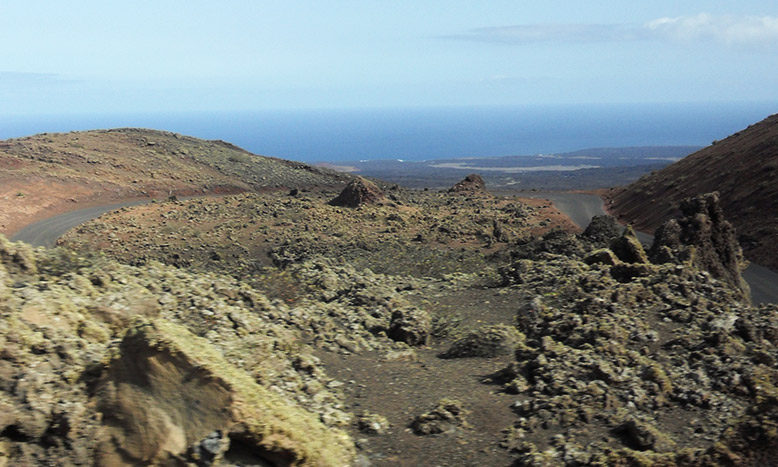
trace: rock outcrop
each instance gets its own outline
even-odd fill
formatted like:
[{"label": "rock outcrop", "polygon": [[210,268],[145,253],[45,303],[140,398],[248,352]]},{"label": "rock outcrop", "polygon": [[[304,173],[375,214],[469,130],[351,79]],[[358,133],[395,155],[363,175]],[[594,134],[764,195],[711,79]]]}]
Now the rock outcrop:
[{"label": "rock outcrop", "polygon": [[365,204],[373,204],[381,201],[385,199],[385,195],[381,189],[374,183],[362,177],[356,177],[348,184],[338,196],[329,202],[330,205],[337,206],[355,208]]},{"label": "rock outcrop", "polygon": [[523,337],[514,326],[499,325],[495,325],[469,332],[468,334],[454,342],[449,349],[438,356],[441,358],[447,359],[456,358],[469,358],[473,357],[484,358],[489,358],[504,355],[512,354],[517,346],[523,339]]},{"label": "rock outcrop", "polygon": [[469,174],[462,180],[458,182],[447,191],[450,193],[482,194],[487,194],[485,182],[479,174]]},{"label": "rock outcrop", "polygon": [[642,264],[648,262],[648,258],[640,241],[631,226],[627,226],[621,236],[611,241],[610,248],[620,260],[629,263],[637,263]]},{"label": "rock outcrop", "polygon": [[604,247],[608,245],[610,241],[620,235],[620,228],[615,218],[607,215],[600,215],[592,218],[589,224],[581,235],[582,237],[598,247]]},{"label": "rock outcrop", "polygon": [[657,263],[675,262],[680,263],[688,262],[696,267],[707,271],[714,277],[725,282],[741,291],[744,297],[749,297],[749,287],[740,274],[747,264],[744,258],[734,227],[726,220],[720,206],[718,192],[685,199],[680,206],[683,218],[669,220],[656,231],[655,239],[650,252],[652,260]]},{"label": "rock outcrop", "polygon": [[242,457],[250,456],[259,464],[266,462],[276,465],[335,465],[353,456],[347,435],[339,430],[326,428],[311,414],[289,404],[231,365],[203,339],[195,336],[181,326],[161,320],[138,323],[126,333],[97,388],[98,409],[103,413],[103,427],[98,452],[98,465],[168,464],[178,459],[200,460],[206,451],[216,460],[240,449]]},{"label": "rock outcrop", "polygon": [[720,205],[727,219],[736,227],[746,258],[778,271],[778,115],[773,115],[674,163],[661,170],[646,175],[624,188],[611,191],[607,196],[608,209],[623,221],[632,223],[641,231],[652,231],[678,215],[678,207],[684,199],[715,191],[720,192]]},{"label": "rock outcrop", "polygon": [[0,465],[212,465],[237,453],[246,454],[259,465],[347,465],[354,457],[353,444],[341,428],[350,418],[338,408],[338,397],[326,388],[329,380],[289,326],[276,318],[283,313],[262,295],[224,276],[192,274],[153,262],[143,267],[124,266],[110,260],[86,258],[62,249],[35,249],[0,238]]},{"label": "rock outcrop", "polygon": [[469,412],[460,401],[449,399],[441,399],[434,409],[415,418],[411,424],[411,428],[416,435],[426,435],[455,432],[460,429],[469,427],[465,417]]}]

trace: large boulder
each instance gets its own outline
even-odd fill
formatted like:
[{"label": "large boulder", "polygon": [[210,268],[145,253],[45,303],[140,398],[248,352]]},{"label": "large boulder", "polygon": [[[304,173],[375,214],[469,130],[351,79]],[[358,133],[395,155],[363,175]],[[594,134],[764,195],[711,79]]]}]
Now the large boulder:
[{"label": "large boulder", "polygon": [[232,453],[239,452],[244,461],[248,455],[257,465],[346,465],[354,457],[353,445],[342,431],[325,427],[315,415],[291,405],[230,364],[202,338],[197,337],[182,327],[162,319],[149,322],[141,320],[129,330],[115,351],[96,389],[97,408],[103,415],[103,428],[100,436],[97,460],[97,465],[178,465],[182,459],[201,465],[203,461],[216,462],[223,458],[229,461]]},{"label": "large boulder", "polygon": [[439,401],[435,408],[430,411],[420,415],[414,419],[410,426],[414,433],[418,435],[428,435],[444,433],[453,433],[464,428],[469,428],[470,426],[466,420],[466,416],[471,412],[463,407],[461,401],[445,398]]},{"label": "large boulder", "polygon": [[744,298],[749,296],[749,287],[740,274],[748,266],[738,242],[735,229],[724,217],[720,206],[718,191],[683,200],[680,206],[683,218],[670,220],[657,229],[650,253],[651,258],[655,263],[678,262],[686,262],[700,269],[706,270],[714,277],[731,285],[740,291]]},{"label": "large boulder", "polygon": [[459,358],[491,358],[496,356],[513,354],[517,345],[523,341],[524,337],[514,326],[502,325],[494,325],[472,331],[463,337],[455,341],[449,349],[439,355],[440,358],[448,359]]},{"label": "large boulder", "polygon": [[601,248],[607,246],[612,240],[620,235],[620,228],[615,218],[608,215],[599,215],[592,218],[589,224],[581,235],[582,238]]},{"label": "large boulder", "polygon": [[338,196],[329,202],[330,205],[337,206],[355,208],[365,204],[372,204],[384,200],[385,196],[382,190],[374,183],[362,177],[358,176],[351,181]]},{"label": "large boulder", "polygon": [[469,174],[462,180],[458,182],[447,191],[450,193],[482,194],[487,194],[485,182],[479,174]]},{"label": "large boulder", "polygon": [[622,235],[611,241],[610,248],[620,260],[629,263],[648,263],[648,258],[640,241],[631,226],[627,226],[623,232]]},{"label": "large boulder", "polygon": [[430,316],[425,310],[409,306],[394,311],[392,315],[388,332],[388,336],[392,339],[399,342],[403,342],[411,346],[423,346],[427,344],[430,336],[432,322]]}]

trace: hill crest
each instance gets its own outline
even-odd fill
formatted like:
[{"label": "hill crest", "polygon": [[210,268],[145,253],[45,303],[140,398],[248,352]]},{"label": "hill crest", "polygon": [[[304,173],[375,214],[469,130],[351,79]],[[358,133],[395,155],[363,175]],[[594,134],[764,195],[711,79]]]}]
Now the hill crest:
[{"label": "hill crest", "polygon": [[330,170],[292,161],[257,155],[224,141],[208,141],[165,131],[129,128],[62,133],[47,133],[21,138],[0,141],[0,233],[12,233],[25,223],[77,208],[134,199],[201,194],[213,194],[295,188],[342,187],[351,177]]}]

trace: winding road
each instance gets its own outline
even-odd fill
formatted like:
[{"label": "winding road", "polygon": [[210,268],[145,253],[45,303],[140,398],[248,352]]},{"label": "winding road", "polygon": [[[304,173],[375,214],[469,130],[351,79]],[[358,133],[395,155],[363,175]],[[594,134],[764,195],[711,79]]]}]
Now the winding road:
[{"label": "winding road", "polygon": [[[54,247],[57,239],[70,229],[110,211],[124,207],[147,203],[149,200],[143,200],[95,207],[69,212],[29,225],[11,237],[11,241],[22,241],[35,246]],[[580,227],[585,229],[593,216],[605,214],[603,202],[599,196],[583,194],[551,192],[539,192],[520,196],[551,200],[558,209],[569,216]],[[751,287],[752,299],[753,304],[766,303],[778,303],[778,273],[757,264],[752,264],[744,271],[743,276]],[[652,236],[642,232],[636,232],[643,244],[650,244],[653,240]]]},{"label": "winding road", "polygon": [[72,228],[98,217],[103,214],[124,207],[148,203],[150,200],[139,200],[139,201],[119,203],[88,208],[69,212],[49,218],[27,226],[19,231],[9,239],[12,241],[21,241],[36,247],[40,246],[49,247],[55,246],[57,239],[63,235]]}]

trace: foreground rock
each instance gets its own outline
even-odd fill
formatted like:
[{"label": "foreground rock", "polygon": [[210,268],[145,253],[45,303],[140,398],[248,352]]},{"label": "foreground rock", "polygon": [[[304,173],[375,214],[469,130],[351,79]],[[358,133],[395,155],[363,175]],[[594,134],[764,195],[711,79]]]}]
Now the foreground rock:
[{"label": "foreground rock", "polygon": [[155,263],[141,268],[126,266],[104,259],[86,259],[64,250],[31,250],[27,245],[10,243],[0,236],[0,465],[181,465],[186,462],[210,466],[205,460],[229,459],[233,453],[248,453],[253,460],[288,465],[347,465],[354,455],[353,444],[338,427],[347,424],[351,418],[340,410],[337,396],[326,388],[330,382],[292,327],[276,319],[289,311],[270,304],[264,296],[234,280],[216,275],[196,275]]},{"label": "foreground rock", "polygon": [[215,462],[240,452],[244,463],[249,456],[257,463],[271,463],[275,465],[336,465],[353,456],[348,437],[338,430],[326,429],[314,415],[291,405],[278,396],[259,385],[246,374],[229,364],[206,340],[195,336],[181,326],[159,320],[151,322],[141,322],[127,331],[97,389],[98,409],[102,412],[104,427],[101,431],[97,461],[99,465],[171,464],[180,459],[203,460],[202,445],[216,433],[216,444],[208,452]]},{"label": "foreground rock", "polygon": [[474,357],[483,358],[489,358],[513,353],[517,345],[523,340],[523,336],[513,326],[498,325],[472,331],[462,338],[455,341],[450,348],[438,356],[445,359],[458,358],[470,358]]},{"label": "foreground rock", "polygon": [[731,285],[742,292],[744,297],[749,297],[749,287],[740,274],[748,264],[744,258],[734,227],[726,220],[720,206],[719,194],[715,192],[684,200],[679,207],[683,214],[683,218],[669,220],[656,231],[656,238],[651,250],[652,258],[657,262],[689,262],[700,269],[707,270],[714,277]]},{"label": "foreground rock", "polygon": [[519,395],[513,407],[519,418],[503,444],[518,454],[517,465],[762,465],[778,453],[778,438],[774,426],[763,414],[776,412],[778,372],[778,306],[752,308],[744,301],[741,289],[713,275],[722,261],[694,261],[695,252],[705,258],[712,258],[702,250],[733,252],[720,239],[730,238],[715,213],[715,197],[690,202],[687,212],[697,214],[674,225],[686,225],[692,234],[676,235],[677,243],[669,243],[666,235],[658,235],[659,245],[686,254],[687,262],[648,263],[629,233],[610,243],[615,251],[599,250],[584,256],[585,262],[557,253],[545,253],[543,260],[521,259],[502,271],[505,283],[527,295],[517,315],[518,328],[527,338],[516,351],[516,361],[493,376],[493,381],[503,383],[505,392]]}]

